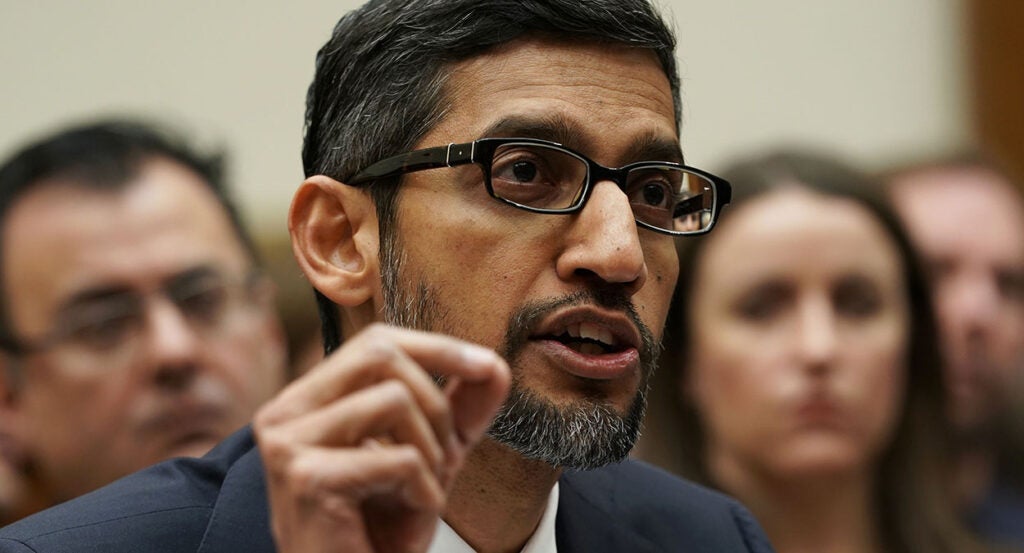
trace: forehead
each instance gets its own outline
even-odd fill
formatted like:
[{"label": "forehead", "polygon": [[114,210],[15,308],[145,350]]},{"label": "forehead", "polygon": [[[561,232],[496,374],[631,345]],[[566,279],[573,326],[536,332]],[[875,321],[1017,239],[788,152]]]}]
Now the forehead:
[{"label": "forehead", "polygon": [[796,188],[769,193],[753,200],[723,217],[722,223],[709,238],[704,263],[716,280],[735,285],[769,276],[797,275],[802,278],[827,278],[851,272],[879,275],[884,278],[898,278],[901,264],[897,246],[879,220],[866,208],[849,199],[826,196]]},{"label": "forehead", "polygon": [[[678,143],[672,92],[663,69],[652,51],[613,43],[571,42],[542,37],[531,37],[513,41],[494,50],[454,65],[447,84],[448,108],[444,119],[423,142],[468,140],[481,137],[486,129],[501,127],[504,121],[511,119],[545,123],[530,126],[534,134],[545,132],[539,126],[555,128],[557,136],[537,136],[541,138],[556,138],[596,158],[607,154],[612,158],[620,143],[654,139]],[[513,124],[504,134],[515,131]]]},{"label": "forehead", "polygon": [[4,279],[7,292],[18,291],[12,298],[20,297],[25,289],[46,296],[58,296],[83,288],[103,285],[148,286],[187,268],[206,263],[241,268],[246,262],[246,255],[225,212],[198,175],[176,163],[162,159],[154,159],[145,163],[132,181],[120,188],[105,190],[90,189],[71,182],[43,183],[14,203],[7,215],[3,230]]},{"label": "forehead", "polygon": [[1004,256],[1024,263],[1024,204],[1019,193],[1007,182],[996,174],[982,169],[964,169],[960,170],[936,170],[906,177],[896,183],[894,189],[895,202],[915,239],[928,253],[965,256],[985,253]]}]

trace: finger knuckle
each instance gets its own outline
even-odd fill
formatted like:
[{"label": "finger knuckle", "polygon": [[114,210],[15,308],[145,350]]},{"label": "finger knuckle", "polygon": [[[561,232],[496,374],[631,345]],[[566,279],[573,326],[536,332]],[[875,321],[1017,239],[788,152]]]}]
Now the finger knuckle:
[{"label": "finger knuckle", "polygon": [[392,454],[395,466],[401,472],[407,475],[419,473],[427,470],[426,460],[419,449],[413,445],[407,444],[393,446]]},{"label": "finger knuckle", "polygon": [[370,342],[385,341],[389,342],[393,340],[392,335],[393,332],[390,326],[380,322],[373,322],[364,329],[360,334],[360,340]]},{"label": "finger knuckle", "polygon": [[428,419],[435,423],[439,423],[450,420],[452,416],[450,404],[443,394],[431,394],[424,403],[423,410]]},{"label": "finger knuckle", "polygon": [[280,422],[281,418],[273,404],[267,404],[256,412],[253,418],[253,429],[257,436],[268,431]]},{"label": "finger knuckle", "polygon": [[284,433],[274,430],[265,430],[255,435],[259,447],[260,453],[268,470],[272,472],[279,473],[285,471],[294,456],[295,450],[292,443]]},{"label": "finger knuckle", "polygon": [[364,362],[367,367],[378,371],[390,369],[399,357],[400,353],[396,345],[392,342],[384,339],[367,341],[364,348],[363,357]]},{"label": "finger knuckle", "polygon": [[286,472],[286,478],[293,495],[301,499],[312,500],[320,495],[323,489],[322,482],[322,470],[320,464],[314,462],[308,457],[299,456],[294,458],[288,465]]},{"label": "finger knuckle", "polygon": [[387,379],[380,383],[380,393],[383,397],[385,402],[390,406],[398,408],[403,408],[412,404],[414,400],[412,392],[407,387],[404,383],[396,379]]}]

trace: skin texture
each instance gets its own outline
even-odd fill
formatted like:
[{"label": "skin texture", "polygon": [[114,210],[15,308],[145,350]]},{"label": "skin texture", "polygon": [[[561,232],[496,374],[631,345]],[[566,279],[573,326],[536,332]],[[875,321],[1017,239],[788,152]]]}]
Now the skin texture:
[{"label": "skin texture", "polygon": [[[669,297],[677,272],[672,238],[637,229],[625,196],[610,181],[598,185],[584,211],[574,216],[544,216],[508,208],[492,200],[477,182],[479,171],[468,170],[461,182],[456,171],[435,171],[411,175],[402,192],[399,222],[410,280],[430,282],[440,304],[446,306],[447,325],[470,341],[495,347],[502,343],[510,314],[527,302],[557,299],[578,291],[605,286],[628,290],[645,326],[661,329],[668,307],[656,300]],[[605,165],[619,166],[642,159],[623,156],[639,137],[651,132],[670,144],[676,143],[671,100],[663,73],[643,52],[630,56],[618,50],[592,58],[575,49],[539,43],[476,58],[456,71],[452,104],[459,108],[421,141],[424,146],[469,140],[487,134],[486,130],[503,120],[560,117],[575,128],[571,136],[536,136],[565,143]],[[578,378],[568,375],[546,347],[528,345],[518,358],[514,374],[524,385],[557,403],[576,399],[582,389]],[[603,382],[599,391],[623,413],[636,392],[639,370]],[[642,70],[625,71],[630,62],[642,64]],[[450,248],[431,247],[435,243],[452,244]],[[606,129],[617,129],[618,137],[609,136]],[[524,134],[519,130],[502,133],[507,136]],[[462,209],[450,209],[455,201]]]},{"label": "skin texture", "polygon": [[173,456],[200,455],[249,420],[254,411],[283,384],[284,350],[282,333],[272,309],[271,290],[264,284],[260,297],[249,300],[231,316],[224,330],[215,336],[198,333],[160,291],[170,278],[197,267],[210,267],[234,279],[243,277],[252,265],[220,206],[194,173],[160,157],[144,162],[137,176],[122,190],[96,191],[58,180],[42,184],[13,204],[3,231],[4,283],[13,328],[24,338],[37,338],[51,332],[71,298],[96,290],[130,291],[145,297],[145,321],[134,357],[117,367],[99,367],[59,346],[20,358],[21,383],[4,382],[11,394],[6,409],[36,470],[41,489],[53,501],[71,498],[148,465]]},{"label": "skin texture", "polygon": [[797,477],[808,474],[858,471],[871,462],[892,434],[903,391],[903,365],[908,317],[900,263],[894,246],[867,211],[847,201],[817,196],[798,189],[771,194],[736,211],[711,239],[698,271],[693,312],[695,346],[687,384],[708,428],[712,464],[717,467],[755,467],[777,477]]},{"label": "skin texture", "polygon": [[[604,356],[578,356],[562,346],[529,336],[511,370],[496,356],[477,356],[474,363],[438,364],[431,359],[441,351],[492,351],[502,347],[510,316],[526,303],[556,299],[575,293],[613,290],[629,299],[641,320],[659,339],[678,270],[673,238],[638,229],[626,198],[612,182],[598,183],[586,207],[575,215],[541,216],[497,203],[486,194],[479,171],[469,167],[408,174],[399,197],[398,222],[407,283],[426,283],[440,311],[438,328],[460,339],[377,326],[360,332],[382,312],[376,220],[367,194],[321,176],[306,180],[293,202],[290,225],[298,259],[313,284],[341,307],[346,336],[355,336],[309,375],[349,382],[348,371],[366,371],[363,385],[332,387],[330,398],[311,402],[299,398],[322,394],[325,383],[302,379],[263,410],[255,426],[268,469],[275,536],[282,551],[325,551],[340,543],[353,550],[422,551],[428,545],[439,514],[477,551],[517,551],[535,529],[559,469],[524,457],[488,439],[477,443],[508,388],[509,378],[556,405],[590,399],[625,414],[641,380],[640,363],[620,363],[612,369],[596,369]],[[450,84],[451,107],[445,119],[420,141],[419,148],[492,136],[530,136],[562,142],[609,166],[679,154],[669,84],[652,53],[606,45],[570,44],[530,38],[456,65]],[[632,325],[622,311],[588,303],[555,311],[537,324],[541,327],[568,313],[600,325]],[[437,396],[418,384],[421,372],[458,376],[446,384],[443,407],[433,404]],[[330,423],[347,437],[329,440],[309,429],[331,410]],[[365,419],[399,421],[353,434],[344,428],[366,428]],[[411,336],[431,353],[409,350],[405,341]],[[360,485],[372,474],[379,487],[371,491]],[[367,408],[357,413],[351,405],[364,396]],[[460,395],[468,384],[480,390],[473,397]],[[403,506],[388,512],[374,508],[381,504]],[[452,442],[449,427],[460,438]],[[322,483],[311,491],[309,481]]]},{"label": "skin texture", "polygon": [[698,408],[707,436],[707,464],[716,482],[750,506],[780,551],[879,551],[871,490],[875,462],[895,431],[905,387],[905,357],[909,317],[901,263],[895,246],[869,211],[848,200],[826,197],[794,186],[757,198],[730,214],[716,230],[699,259],[692,309],[693,351],[682,387]]},{"label": "skin texture", "polygon": [[1005,394],[1015,378],[1019,379],[1024,358],[1024,206],[1018,193],[998,175],[981,169],[927,171],[910,174],[893,182],[893,200],[916,245],[930,268],[935,304],[943,337],[942,345],[947,364],[945,378],[951,399],[951,418],[961,431],[968,435],[989,425],[994,414],[1005,405]]}]

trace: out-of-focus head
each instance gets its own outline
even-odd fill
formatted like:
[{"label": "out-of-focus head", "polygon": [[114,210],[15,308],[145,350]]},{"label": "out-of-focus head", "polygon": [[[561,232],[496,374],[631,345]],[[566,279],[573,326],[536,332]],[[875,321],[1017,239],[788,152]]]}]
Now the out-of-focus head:
[{"label": "out-of-focus head", "polygon": [[[942,456],[941,389],[933,323],[926,287],[902,230],[870,180],[830,157],[798,152],[780,152],[744,161],[723,172],[734,188],[734,199],[713,234],[680,244],[680,275],[666,332],[660,384],[673,390],[677,410],[663,410],[658,416],[674,416],[677,426],[669,439],[662,429],[660,440],[679,439],[677,470],[730,490],[759,478],[805,482],[857,474],[873,474],[883,504],[903,508],[928,498],[946,501],[922,474],[937,478],[938,470],[928,455]],[[886,532],[904,532],[887,526]]]},{"label": "out-of-focus head", "polygon": [[[511,398],[492,429],[492,436],[526,456],[561,466],[593,467],[625,456],[638,432],[645,391],[677,271],[674,237],[649,227],[668,224],[682,211],[674,210],[678,177],[684,173],[678,131],[680,105],[671,31],[647,0],[516,0],[373,1],[344,17],[318,56],[316,75],[308,96],[303,161],[308,178],[292,203],[292,241],[305,272],[319,292],[326,349],[375,320],[442,332],[494,348],[511,362],[514,383]],[[713,221],[715,181],[708,177],[706,189],[689,190],[692,207]],[[625,170],[608,171],[640,162],[659,162]],[[537,213],[544,209],[573,209],[573,213]],[[498,144],[490,139],[520,139]]]},{"label": "out-of-focus head", "polygon": [[744,470],[753,465],[790,477],[803,474],[843,472],[874,462],[892,438],[903,402],[910,317],[903,267],[898,248],[873,213],[853,200],[822,194],[806,187],[793,186],[768,193],[737,207],[706,246],[696,269],[690,314],[692,339],[685,387],[706,426],[709,461],[715,471]]},{"label": "out-of-focus head", "polygon": [[11,418],[42,492],[54,501],[76,496],[148,465],[173,456],[199,455],[248,421],[252,414],[282,383],[285,360],[282,332],[273,309],[273,289],[258,270],[254,251],[221,182],[218,159],[199,156],[177,140],[149,126],[132,122],[108,121],[71,128],[39,140],[13,155],[0,169],[0,274],[6,398],[4,416]]},{"label": "out-of-focus head", "polygon": [[946,385],[951,398],[950,415],[958,429],[967,436],[988,431],[997,413],[1006,407],[1007,393],[1016,377],[1024,371],[1024,198],[1016,184],[995,165],[978,158],[965,157],[911,166],[895,171],[889,179],[889,190],[894,203],[927,265],[942,335],[943,352],[946,358]]},{"label": "out-of-focus head", "polygon": [[876,462],[890,445],[904,411],[910,364],[915,361],[911,336],[922,337],[918,314],[926,328],[931,322],[906,242],[880,200],[872,196],[871,183],[853,170],[827,158],[798,154],[780,154],[739,164],[730,171],[738,196],[719,229],[684,259],[682,272],[692,281],[676,300],[687,331],[678,362],[686,366],[679,384],[700,415],[706,438],[706,458],[715,470],[735,470],[734,464],[758,464],[783,476],[852,470]]}]

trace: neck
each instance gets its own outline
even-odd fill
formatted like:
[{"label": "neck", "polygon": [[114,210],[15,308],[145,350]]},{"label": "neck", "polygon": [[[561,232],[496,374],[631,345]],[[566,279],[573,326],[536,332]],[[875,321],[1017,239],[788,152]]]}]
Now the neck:
[{"label": "neck", "polygon": [[0,471],[0,480],[4,480],[0,487],[0,527],[9,524],[59,503],[56,493],[48,489],[36,471],[30,468],[23,471],[8,467],[3,467]]},{"label": "neck", "polygon": [[873,493],[874,482],[870,475],[859,471],[842,474],[831,472],[820,476],[796,475],[779,478],[748,467],[740,467],[738,463],[723,462],[713,469],[716,481],[729,493],[735,496],[749,508],[764,528],[769,538],[779,553],[878,553],[884,550],[881,539]]},{"label": "neck", "polygon": [[995,478],[995,464],[994,457],[989,448],[980,448],[973,449],[962,448],[956,459],[954,482],[954,493],[958,507],[967,512],[973,511],[976,506],[983,501]]},{"label": "neck", "polygon": [[478,553],[508,553],[520,551],[535,531],[547,505],[549,495],[562,470],[545,463],[528,459],[486,436],[469,455],[450,492],[444,520]]}]

